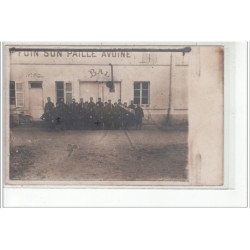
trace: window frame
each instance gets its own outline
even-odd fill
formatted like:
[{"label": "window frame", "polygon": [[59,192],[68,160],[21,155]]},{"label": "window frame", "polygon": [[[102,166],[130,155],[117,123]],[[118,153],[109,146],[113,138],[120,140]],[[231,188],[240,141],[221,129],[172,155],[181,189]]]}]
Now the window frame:
[{"label": "window frame", "polygon": [[[72,82],[68,82],[70,81],[64,83],[65,94],[64,92],[64,96],[65,95],[64,99],[66,104],[67,104],[67,94],[71,94],[71,99],[70,104],[72,102],[73,96],[73,86]],[[71,90],[67,90],[67,84],[70,84],[71,86]]]},{"label": "window frame", "polygon": [[[43,88],[43,82],[41,81],[29,81],[29,88],[32,89],[30,88],[34,89],[33,88]],[[37,86],[35,87],[35,84],[39,84],[41,86]],[[32,84],[34,84],[34,85],[32,88]]]},{"label": "window frame", "polygon": [[[133,99],[135,102],[135,90],[139,90],[140,91],[139,100],[139,105],[143,107],[149,107],[150,105],[150,81],[134,81],[133,88]],[[147,85],[147,94],[148,92],[147,99],[147,104],[142,104],[142,98],[143,100],[142,93],[142,89],[143,91],[142,85],[146,83]],[[135,87],[136,83],[137,85],[138,83],[140,88],[135,89]]]},{"label": "window frame", "polygon": [[[73,86],[72,82],[68,81],[67,82],[63,81],[55,81],[55,91],[56,97],[55,99],[57,103],[58,101],[58,94],[57,94],[58,92],[57,83],[63,83],[63,88],[59,90],[63,90],[63,95],[64,103],[67,103],[67,94],[71,94],[71,102],[73,98]],[[67,90],[67,84],[70,84],[71,86],[71,90]]]}]

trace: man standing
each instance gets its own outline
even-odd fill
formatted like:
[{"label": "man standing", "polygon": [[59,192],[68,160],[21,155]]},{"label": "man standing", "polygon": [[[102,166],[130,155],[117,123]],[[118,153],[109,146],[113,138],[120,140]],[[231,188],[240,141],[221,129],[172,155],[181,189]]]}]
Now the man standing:
[{"label": "man standing", "polygon": [[118,105],[121,106],[122,106],[122,104],[121,99],[118,99]]},{"label": "man standing", "polygon": [[56,127],[63,130],[66,128],[67,112],[67,105],[65,104],[63,99],[59,99],[56,105],[55,112],[55,114],[54,118]]},{"label": "man standing", "polygon": [[127,107],[134,110],[135,110],[136,105],[135,107],[134,102],[132,99],[131,102],[129,106]]},{"label": "man standing", "polygon": [[69,107],[70,116],[71,120],[71,127],[72,129],[76,129],[78,124],[78,105],[75,100],[73,97],[72,102]]},{"label": "man standing", "polygon": [[93,101],[93,97],[90,97],[90,102],[88,104],[88,120],[89,122],[88,127],[91,129],[93,129],[95,125],[95,108],[96,106],[94,102]]},{"label": "man standing", "polygon": [[123,108],[122,112],[123,111],[122,115],[123,119],[123,127],[124,129],[128,129],[129,123],[130,112],[128,111],[127,102],[124,102]]},{"label": "man standing", "polygon": [[111,129],[112,125],[112,105],[111,100],[108,100],[108,104],[106,101],[105,104],[103,111],[104,109],[104,128],[107,129]]},{"label": "man standing", "polygon": [[101,98],[98,98],[98,100],[96,104],[95,113],[95,119],[96,117],[95,124],[97,129],[102,129],[103,127],[103,109],[104,105],[102,101],[101,102]]},{"label": "man standing", "polygon": [[130,126],[134,126],[135,124],[135,111],[136,105],[135,107],[134,102],[133,99],[128,107],[130,109],[129,120],[129,124]]},{"label": "man standing", "polygon": [[45,119],[45,120],[49,126],[53,126],[53,116],[54,110],[55,106],[54,108],[54,104],[55,103],[51,102],[51,98],[49,97],[47,97],[47,103],[45,104],[44,113],[41,118],[41,119]]},{"label": "man standing", "polygon": [[55,103],[51,102],[51,98],[49,97],[47,97],[47,103],[45,105],[45,112],[44,110],[45,113],[50,112],[54,109],[54,104]]},{"label": "man standing", "polygon": [[141,108],[139,104],[138,104],[136,108],[135,109],[135,119],[136,129],[141,129],[142,127],[142,118],[144,117],[144,113],[142,108]]},{"label": "man standing", "polygon": [[77,124],[78,129],[83,129],[84,127],[84,120],[85,112],[84,112],[85,110],[83,98],[80,98],[80,101],[78,105],[78,126]]},{"label": "man standing", "polygon": [[88,129],[89,123],[89,119],[88,104],[89,104],[88,101],[85,101],[84,104],[84,129]]},{"label": "man standing", "polygon": [[118,120],[119,126],[118,124],[119,129],[123,128],[123,103],[122,105],[121,99],[118,99],[117,107],[118,111]]},{"label": "man standing", "polygon": [[96,106],[101,107],[105,106],[104,105],[102,101],[101,102],[101,98],[98,98],[98,100],[96,104]]},{"label": "man standing", "polygon": [[120,108],[116,102],[115,101],[112,111],[112,117],[114,129],[119,129],[120,127],[119,119],[120,113]]}]

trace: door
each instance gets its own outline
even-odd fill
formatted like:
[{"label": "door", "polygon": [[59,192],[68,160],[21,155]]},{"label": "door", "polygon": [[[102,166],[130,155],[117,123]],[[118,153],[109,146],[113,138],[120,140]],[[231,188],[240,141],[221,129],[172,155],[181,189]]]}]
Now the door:
[{"label": "door", "polygon": [[119,101],[117,100],[121,98],[121,83],[119,82],[115,82],[114,85],[114,90],[112,91],[107,87],[105,82],[101,83],[93,82],[84,82],[80,83],[80,98],[83,98],[84,102],[89,100],[90,97],[93,97],[95,103],[98,99],[99,98],[101,98],[103,102],[107,102],[109,100],[113,101],[111,102],[113,103]]},{"label": "door", "polygon": [[80,83],[80,90],[79,97],[82,98],[83,98],[84,102],[90,100],[90,97],[93,97],[94,102],[96,102],[99,96],[99,84],[95,82],[83,82],[85,83]]},{"label": "door", "polygon": [[32,116],[34,120],[39,120],[43,113],[43,95],[42,82],[30,82],[29,85],[29,106],[30,115]]}]

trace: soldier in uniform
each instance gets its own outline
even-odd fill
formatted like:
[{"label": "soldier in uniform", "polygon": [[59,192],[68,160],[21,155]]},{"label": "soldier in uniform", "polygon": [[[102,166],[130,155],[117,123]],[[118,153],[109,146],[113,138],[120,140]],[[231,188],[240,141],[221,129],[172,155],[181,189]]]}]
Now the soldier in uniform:
[{"label": "soldier in uniform", "polygon": [[55,123],[55,127],[59,129],[63,129],[63,131],[66,127],[67,110],[67,105],[64,103],[63,99],[59,99],[56,106],[55,111],[55,117],[54,115]]},{"label": "soldier in uniform", "polygon": [[128,107],[130,110],[131,111],[129,115],[129,124],[130,126],[134,126],[135,124],[135,116],[134,112],[136,107],[134,104],[134,103],[133,99]]},{"label": "soldier in uniform", "polygon": [[46,119],[45,120],[47,124],[47,126],[52,128],[53,126],[53,119],[54,111],[55,107],[53,102],[51,102],[51,98],[49,97],[47,97],[47,103],[45,104],[44,113],[41,118],[42,120]]},{"label": "soldier in uniform", "polygon": [[88,118],[88,109],[89,103],[87,100],[85,103],[84,101],[83,109],[84,115],[83,128],[86,129],[88,128],[88,123],[89,125]]},{"label": "soldier in uniform", "polygon": [[123,107],[123,115],[122,113],[123,121],[123,127],[124,129],[128,129],[129,125],[130,116],[130,112],[128,111],[127,102],[124,102]]},{"label": "soldier in uniform", "polygon": [[122,104],[121,99],[118,99],[118,105],[121,106],[122,106]]},{"label": "soldier in uniform", "polygon": [[104,105],[102,101],[101,102],[101,98],[98,98],[98,101],[96,102],[95,113],[95,117],[96,119],[95,124],[97,129],[102,129],[103,127],[103,111]]},{"label": "soldier in uniform", "polygon": [[115,101],[112,111],[113,125],[114,129],[119,129],[120,127],[119,118],[120,112],[120,108],[116,102]]},{"label": "soldier in uniform", "polygon": [[96,106],[93,100],[93,97],[90,97],[90,102],[88,104],[88,128],[90,129],[94,129],[95,123],[95,106]]},{"label": "soldier in uniform", "polygon": [[78,105],[73,97],[72,102],[69,106],[69,115],[71,127],[71,129],[76,129],[78,124]]},{"label": "soldier in uniform", "polygon": [[144,113],[142,108],[141,108],[139,104],[138,104],[136,108],[135,109],[135,121],[136,129],[141,129],[142,127],[142,118],[144,117]]},{"label": "soldier in uniform", "polygon": [[129,106],[127,107],[134,110],[135,110],[136,106],[134,105],[134,101],[132,99],[131,102]]},{"label": "soldier in uniform", "polygon": [[118,117],[119,129],[123,128],[123,105],[120,98],[119,100],[118,98],[118,105],[117,103],[118,107]]},{"label": "soldier in uniform", "polygon": [[111,109],[112,109],[113,105],[111,101],[112,100],[108,100],[108,104]]},{"label": "soldier in uniform", "polygon": [[84,103],[83,98],[80,98],[80,101],[78,105],[78,126],[77,124],[78,129],[83,129],[84,127],[85,111]]},{"label": "soldier in uniform", "polygon": [[96,104],[96,106],[98,106],[103,107],[104,105],[102,101],[101,102],[101,98],[98,98],[98,100]]},{"label": "soldier in uniform", "polygon": [[107,129],[111,129],[112,125],[112,107],[111,100],[107,101],[109,102],[105,102],[105,105],[103,110],[104,118],[104,128]]},{"label": "soldier in uniform", "polygon": [[112,129],[113,125],[113,107],[114,107],[111,101],[112,100],[108,100],[108,104],[109,116],[109,129]]},{"label": "soldier in uniform", "polygon": [[51,98],[49,97],[47,97],[47,103],[45,105],[45,113],[48,112],[52,111],[54,108],[54,104],[55,103],[51,102]]},{"label": "soldier in uniform", "polygon": [[107,114],[107,110],[108,108],[107,107],[108,103],[106,102],[104,102],[103,113],[103,125],[104,129],[107,129],[107,122],[108,124],[107,118],[108,120]]}]

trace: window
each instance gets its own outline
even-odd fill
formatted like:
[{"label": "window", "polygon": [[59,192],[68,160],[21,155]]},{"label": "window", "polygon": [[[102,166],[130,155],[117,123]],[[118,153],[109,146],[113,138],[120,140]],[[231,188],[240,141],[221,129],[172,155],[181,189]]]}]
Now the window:
[{"label": "window", "polygon": [[71,103],[72,101],[72,83],[71,82],[67,82],[66,85],[66,103]]},{"label": "window", "polygon": [[42,82],[30,82],[30,88],[42,88]]},{"label": "window", "polygon": [[23,107],[24,105],[24,87],[23,89],[24,84],[22,83],[16,83],[16,107]]},{"label": "window", "polygon": [[10,105],[15,105],[17,107],[24,107],[24,87],[23,89],[24,83],[15,83],[15,81],[10,81]]},{"label": "window", "polygon": [[56,82],[56,98],[57,102],[62,99],[64,100],[64,82]]},{"label": "window", "polygon": [[149,82],[134,82],[134,104],[147,105],[149,104]]},{"label": "window", "polygon": [[70,82],[65,83],[62,81],[57,81],[56,84],[56,98],[57,102],[61,99],[66,100],[66,103],[71,103],[72,99],[72,83]]},{"label": "window", "polygon": [[16,105],[16,95],[15,86],[15,82],[14,81],[10,81],[10,105]]}]

